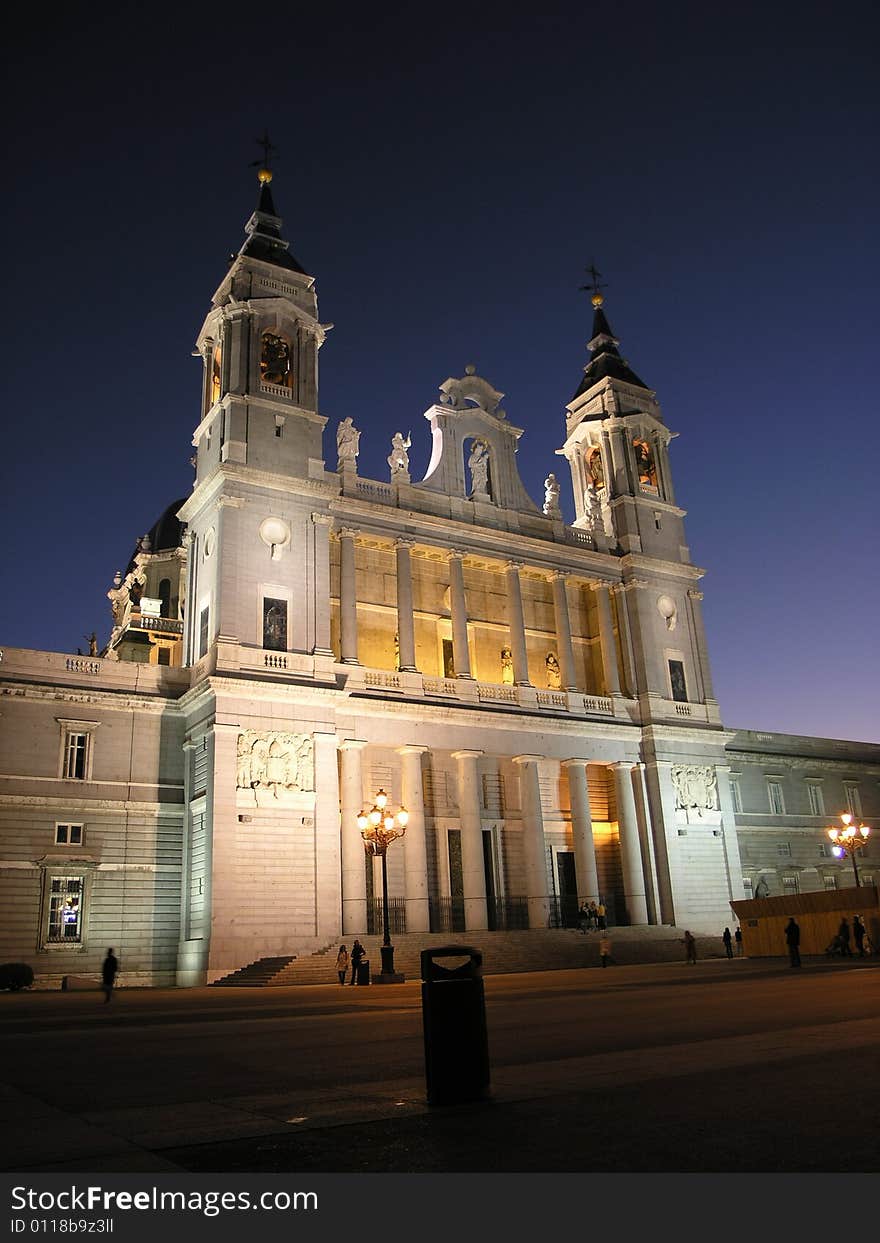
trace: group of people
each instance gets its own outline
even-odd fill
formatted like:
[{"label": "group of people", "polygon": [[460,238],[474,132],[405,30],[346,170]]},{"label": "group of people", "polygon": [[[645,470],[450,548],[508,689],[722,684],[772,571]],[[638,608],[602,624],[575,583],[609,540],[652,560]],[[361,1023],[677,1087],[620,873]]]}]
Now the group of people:
[{"label": "group of people", "polygon": [[844,957],[852,957],[853,953],[850,941],[854,941],[858,956],[863,957],[868,953],[872,952],[872,945],[863,918],[858,914],[854,914],[852,918],[852,929],[845,916],[841,921],[837,934],[827,949],[828,954],[839,954]]},{"label": "group of people", "polygon": [[579,911],[578,923],[580,931],[585,934],[590,931],[606,931],[606,908],[601,899],[598,903],[594,901],[584,902]]},{"label": "group of people", "polygon": [[722,941],[724,946],[726,957],[730,959],[734,957],[734,943],[736,947],[736,956],[742,956],[742,932],[738,925],[732,935],[729,927],[725,927],[722,936]]},{"label": "group of people", "polygon": [[355,938],[350,955],[345,944],[341,944],[337,955],[336,968],[340,985],[344,986],[350,966],[351,972],[350,986],[358,983],[358,976],[359,970],[363,964],[368,962],[365,948],[359,940]]}]

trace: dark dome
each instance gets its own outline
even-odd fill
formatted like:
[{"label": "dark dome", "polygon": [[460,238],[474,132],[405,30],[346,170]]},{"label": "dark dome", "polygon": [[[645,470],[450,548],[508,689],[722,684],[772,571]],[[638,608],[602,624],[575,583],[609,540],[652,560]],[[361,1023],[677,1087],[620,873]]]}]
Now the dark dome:
[{"label": "dark dome", "polygon": [[[147,534],[149,539],[149,552],[154,553],[162,551],[171,551],[181,546],[183,532],[186,526],[177,519],[177,511],[184,505],[186,498],[181,498],[169,505],[154,524]],[[134,558],[140,550],[140,540],[138,540],[127,568],[126,575],[134,568]]]}]

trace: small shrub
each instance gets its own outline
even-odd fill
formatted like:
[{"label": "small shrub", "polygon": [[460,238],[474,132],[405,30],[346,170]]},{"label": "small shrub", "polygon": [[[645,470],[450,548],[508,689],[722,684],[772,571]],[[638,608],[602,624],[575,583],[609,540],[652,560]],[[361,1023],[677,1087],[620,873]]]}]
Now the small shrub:
[{"label": "small shrub", "polygon": [[0,990],[6,990],[15,991],[32,986],[34,978],[33,970],[29,965],[22,963],[7,963],[0,965]]}]

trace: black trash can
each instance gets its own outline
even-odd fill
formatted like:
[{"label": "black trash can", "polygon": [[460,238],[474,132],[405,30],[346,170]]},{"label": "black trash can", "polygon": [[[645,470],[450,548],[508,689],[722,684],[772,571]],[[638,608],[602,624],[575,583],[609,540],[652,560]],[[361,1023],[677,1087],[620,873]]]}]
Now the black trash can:
[{"label": "black trash can", "polygon": [[[429,1105],[452,1104],[485,1099],[489,1091],[489,1058],[481,952],[473,947],[450,945],[421,952],[422,1000],[427,1096]],[[458,966],[442,967],[435,959],[462,957],[468,960]]]},{"label": "black trash can", "polygon": [[356,985],[370,985],[370,966],[369,959],[365,957],[358,962],[356,977]]}]

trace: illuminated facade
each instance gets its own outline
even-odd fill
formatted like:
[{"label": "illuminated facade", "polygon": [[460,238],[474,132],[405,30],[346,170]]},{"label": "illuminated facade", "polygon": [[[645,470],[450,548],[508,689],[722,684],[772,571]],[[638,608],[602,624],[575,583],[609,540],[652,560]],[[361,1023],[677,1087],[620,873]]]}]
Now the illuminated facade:
[{"label": "illuminated facade", "polygon": [[[732,920],[728,901],[745,896],[742,879],[773,885],[784,873],[765,865],[768,825],[749,821],[756,780],[787,782],[800,761],[779,739],[724,731],[715,699],[701,615],[700,570],[691,563],[672,480],[668,430],[655,396],[621,356],[597,293],[589,361],[561,428],[577,517],[567,525],[558,504],[562,483],[549,473],[540,505],[528,495],[516,467],[520,430],[507,421],[500,392],[472,371],[446,379],[425,415],[433,451],[423,480],[409,475],[410,437],[394,435],[382,481],[359,474],[360,411],[328,430],[318,402],[318,352],[329,328],[319,320],[314,281],[291,255],[264,175],[258,205],[198,337],[205,386],[193,439],[196,476],[191,495],[165,513],[109,591],[114,625],[103,656],[6,651],[2,667],[4,747],[2,881],[5,910],[15,912],[1,954],[30,962],[43,979],[96,971],[108,944],[118,948],[125,982],[201,984],[265,956],[308,953],[375,928],[379,883],[356,820],[380,786],[410,813],[406,836],[387,856],[395,923],[410,932],[468,932],[570,924],[581,901],[603,897],[613,921],[717,931]],[[823,755],[817,739],[803,789],[821,789],[832,814],[832,784],[849,779],[875,813],[880,747]],[[795,825],[774,825],[821,840],[821,827],[802,823],[799,785]],[[838,865],[812,860],[816,887]]]}]

